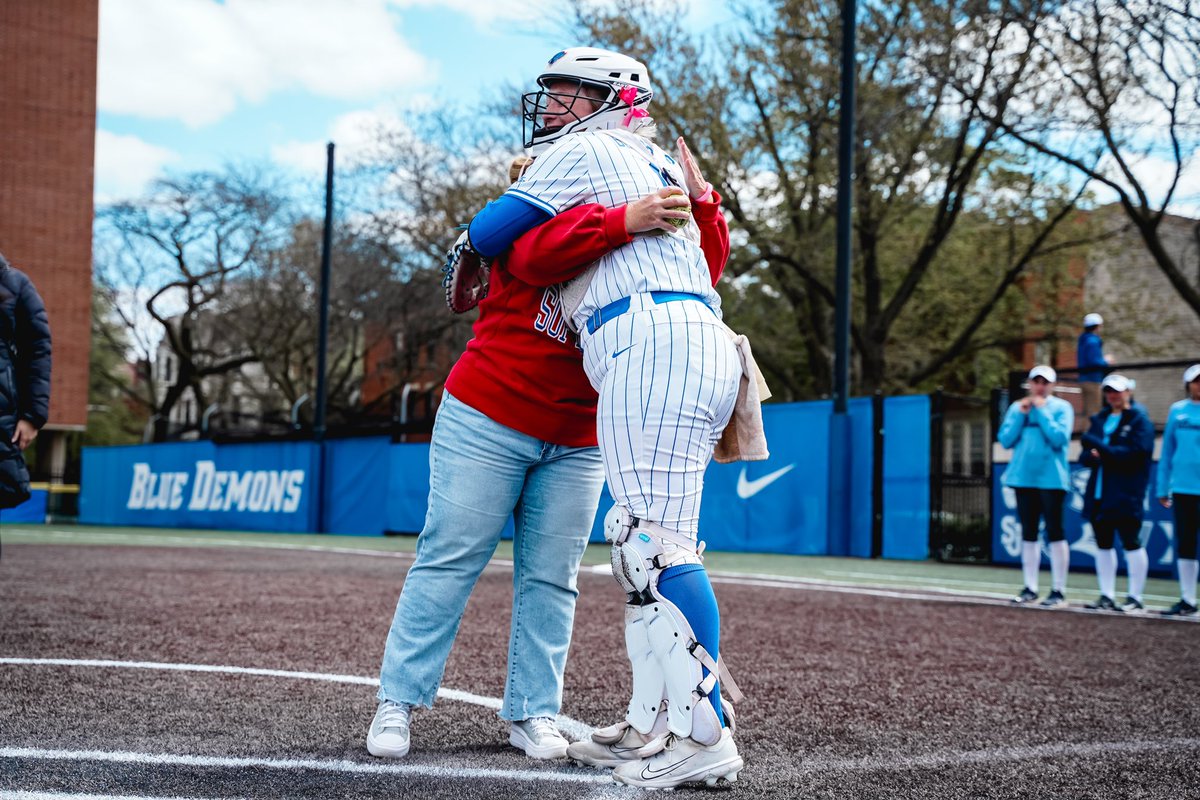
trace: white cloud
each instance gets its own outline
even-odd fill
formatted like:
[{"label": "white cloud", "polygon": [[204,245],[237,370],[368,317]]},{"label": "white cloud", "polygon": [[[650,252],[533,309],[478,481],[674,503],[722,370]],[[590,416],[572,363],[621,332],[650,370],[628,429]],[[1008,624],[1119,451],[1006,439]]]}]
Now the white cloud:
[{"label": "white cloud", "polygon": [[171,150],[151,144],[135,136],[115,134],[101,129],[96,131],[95,154],[95,177],[97,190],[105,196],[124,197],[140,194],[149,182],[160,175],[166,165],[179,160],[179,155]]},{"label": "white cloud", "polygon": [[342,115],[331,122],[327,139],[315,141],[291,141],[270,147],[271,159],[281,165],[293,168],[305,174],[324,174],[326,161],[326,145],[329,140],[335,143],[335,159],[340,169],[358,163],[377,145],[380,131],[401,132],[406,127],[400,117],[391,111],[381,110],[359,110]]},{"label": "white cloud", "polygon": [[297,88],[324,97],[354,101],[430,80],[433,67],[401,38],[386,0],[228,0],[222,4],[207,0],[103,0],[101,4],[98,105],[101,111],[154,118],[179,119],[193,127],[215,122],[235,110],[239,102],[259,102],[275,91]]},{"label": "white cloud", "polygon": [[[1175,179],[1177,164],[1171,159],[1151,155],[1134,160],[1129,167],[1154,207],[1160,207],[1171,184]],[[1168,212],[1193,218],[1200,217],[1200,158],[1193,158],[1181,172]],[[1115,163],[1110,158],[1103,169],[1107,177],[1128,190],[1133,189]],[[1100,204],[1116,202],[1118,198],[1117,193],[1107,186],[1098,182],[1092,182],[1092,188]]]},{"label": "white cloud", "polygon": [[485,26],[501,20],[519,21],[524,20],[535,22],[545,18],[545,14],[550,13],[556,8],[561,10],[562,6],[554,6],[547,0],[392,0],[392,4],[399,8],[423,6],[433,6],[453,11],[470,17],[477,25]]}]

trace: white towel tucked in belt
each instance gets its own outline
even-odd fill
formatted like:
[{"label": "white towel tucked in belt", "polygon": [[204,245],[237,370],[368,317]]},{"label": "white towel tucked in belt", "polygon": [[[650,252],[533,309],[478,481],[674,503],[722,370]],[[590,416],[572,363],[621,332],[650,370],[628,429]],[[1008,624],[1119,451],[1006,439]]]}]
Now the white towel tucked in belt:
[{"label": "white towel tucked in belt", "polygon": [[771,393],[752,355],[750,343],[746,336],[736,333],[725,326],[727,332],[738,351],[741,359],[743,372],[734,411],[729,422],[715,448],[713,458],[719,463],[766,460],[769,456],[761,412],[761,403],[771,397]]}]

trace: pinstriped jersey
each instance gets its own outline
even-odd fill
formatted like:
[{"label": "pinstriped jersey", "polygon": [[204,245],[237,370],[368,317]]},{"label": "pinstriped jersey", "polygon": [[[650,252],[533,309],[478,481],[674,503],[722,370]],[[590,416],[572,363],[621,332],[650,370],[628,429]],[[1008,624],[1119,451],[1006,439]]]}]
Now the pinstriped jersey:
[{"label": "pinstriped jersey", "polygon": [[[681,170],[673,158],[652,142],[624,130],[602,130],[568,135],[539,157],[508,193],[553,215],[583,203],[599,203],[610,208],[626,204],[671,185],[684,187]],[[676,291],[699,295],[719,316],[721,299],[712,286],[710,273],[702,250],[699,229],[693,219],[676,233],[656,231],[635,236],[632,242],[608,253],[598,261],[598,269],[573,317],[578,329],[595,310],[634,294],[653,291]]]}]

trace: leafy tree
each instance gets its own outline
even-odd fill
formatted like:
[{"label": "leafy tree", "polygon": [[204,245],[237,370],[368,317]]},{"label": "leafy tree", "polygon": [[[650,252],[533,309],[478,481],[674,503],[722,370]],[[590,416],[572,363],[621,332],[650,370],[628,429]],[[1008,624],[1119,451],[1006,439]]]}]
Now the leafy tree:
[{"label": "leafy tree", "polygon": [[[1065,245],[1061,227],[1079,198],[1054,177],[1051,164],[1001,146],[1000,126],[978,109],[983,103],[1007,110],[1040,68],[1032,45],[1043,11],[1034,6],[1026,16],[964,0],[922,0],[900,3],[861,3],[855,170],[854,287],[852,333],[860,391],[916,387],[956,372],[984,346],[1002,347],[986,324],[1022,273]],[[779,395],[792,398],[828,393],[831,384],[835,197],[840,47],[839,6],[812,0],[776,0],[743,8],[741,23],[708,42],[684,30],[666,3],[634,1],[613,7],[577,2],[574,26],[585,40],[644,56],[658,84],[653,113],[662,125],[690,140],[707,175],[722,193],[734,230],[735,253],[728,270],[730,321],[763,349],[762,367],[781,381]],[[955,313],[938,316],[939,328],[930,331],[928,302],[956,296]],[[1024,310],[1009,306],[1009,324]]]}]

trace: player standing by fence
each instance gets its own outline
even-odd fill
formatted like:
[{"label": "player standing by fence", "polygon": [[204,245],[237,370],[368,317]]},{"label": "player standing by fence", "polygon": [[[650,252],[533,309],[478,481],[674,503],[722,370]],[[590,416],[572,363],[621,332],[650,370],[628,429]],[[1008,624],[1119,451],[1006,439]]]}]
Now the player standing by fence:
[{"label": "player standing by fence", "polygon": [[1200,526],[1200,364],[1194,364],[1184,372],[1183,381],[1187,397],[1171,406],[1163,439],[1157,475],[1157,495],[1162,506],[1172,508],[1174,513],[1178,579],[1182,598],[1163,614],[1169,616],[1189,616],[1197,614],[1197,597],[1196,590],[1198,569],[1197,550],[1198,530]]},{"label": "player standing by fence", "polygon": [[[1140,540],[1140,534],[1154,442],[1154,428],[1145,409],[1132,400],[1132,383],[1122,375],[1112,374],[1105,377],[1102,386],[1106,407],[1091,417],[1089,430],[1082,436],[1083,453],[1080,463],[1092,469],[1085,494],[1083,516],[1091,521],[1097,546],[1096,565],[1100,596],[1096,602],[1086,605],[1090,609],[1132,612],[1143,610],[1142,595],[1148,571],[1148,556]],[[1114,601],[1117,560],[1114,544],[1118,535],[1125,551],[1128,579],[1128,597],[1120,607]]]},{"label": "player standing by fence", "polygon": [[1066,494],[1070,487],[1070,472],[1067,461],[1067,452],[1073,427],[1074,413],[1070,404],[1052,394],[1056,373],[1050,366],[1038,365],[1028,373],[1029,395],[1009,407],[998,433],[1000,445],[1015,451],[1002,481],[1015,492],[1022,531],[1022,562],[1024,586],[1013,602],[1023,604],[1035,601],[1038,596],[1038,576],[1041,558],[1039,542],[1039,521],[1044,519],[1051,560],[1052,589],[1041,605],[1049,607],[1065,604],[1065,587],[1069,561],[1069,550],[1063,527],[1063,511]]}]

